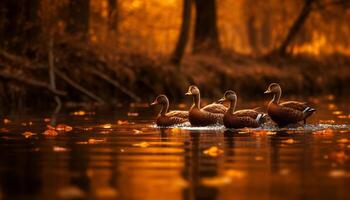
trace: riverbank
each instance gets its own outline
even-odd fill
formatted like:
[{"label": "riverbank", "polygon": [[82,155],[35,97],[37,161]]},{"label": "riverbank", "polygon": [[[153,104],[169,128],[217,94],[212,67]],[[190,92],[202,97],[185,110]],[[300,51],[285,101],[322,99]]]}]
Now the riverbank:
[{"label": "riverbank", "polygon": [[[230,89],[236,90],[239,95],[244,98],[263,98],[262,93],[270,82],[277,82],[281,84],[285,95],[317,95],[328,94],[343,95],[349,92],[348,84],[350,80],[350,58],[340,55],[333,55],[320,58],[301,56],[282,58],[277,57],[271,58],[256,58],[224,52],[218,55],[186,55],[183,60],[181,66],[169,65],[167,57],[155,56],[148,56],[144,54],[112,49],[86,44],[78,44],[70,42],[62,42],[56,44],[53,51],[53,58],[48,56],[47,52],[43,49],[30,58],[25,56],[18,56],[2,50],[0,52],[0,63],[2,70],[0,70],[0,103],[8,108],[33,107],[50,107],[55,105],[54,96],[59,96],[63,103],[72,102],[94,102],[111,104],[141,101],[149,103],[157,94],[165,93],[174,101],[182,101],[187,88],[190,84],[197,84],[206,98],[216,98],[222,95],[225,90]],[[55,89],[52,88],[51,79],[49,75],[49,67],[54,63]]]}]

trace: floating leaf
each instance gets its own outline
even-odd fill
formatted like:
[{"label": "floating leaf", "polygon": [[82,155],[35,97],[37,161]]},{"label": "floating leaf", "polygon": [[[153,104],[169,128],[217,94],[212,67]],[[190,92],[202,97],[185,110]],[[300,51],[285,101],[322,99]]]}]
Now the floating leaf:
[{"label": "floating leaf", "polygon": [[282,142],[287,144],[291,144],[295,143],[295,140],[290,138],[291,139],[283,140]]},{"label": "floating leaf", "polygon": [[340,115],[344,112],[337,110],[339,111],[333,111],[332,114],[336,115]]},{"label": "floating leaf", "polygon": [[112,124],[104,124],[100,126],[103,128],[108,129],[112,128]]},{"label": "floating leaf", "polygon": [[224,152],[224,151],[220,149],[216,146],[214,146],[210,147],[210,148],[203,151],[204,154],[214,157],[216,157]]},{"label": "floating leaf", "polygon": [[52,120],[49,118],[44,118],[44,120],[42,121],[46,122],[50,122]]},{"label": "floating leaf", "polygon": [[55,146],[53,148],[54,153],[55,152],[64,152],[68,151],[68,149],[63,147]]},{"label": "floating leaf", "polygon": [[202,185],[210,187],[214,187],[227,185],[231,183],[232,182],[232,178],[228,176],[216,176],[214,177],[210,177],[202,178],[201,183]]},{"label": "floating leaf", "polygon": [[48,129],[46,130],[45,130],[43,134],[46,136],[48,136],[53,137],[58,135],[58,132],[52,129]]},{"label": "floating leaf", "polygon": [[36,133],[32,133],[32,132],[27,131],[22,134],[25,138],[29,138],[35,135],[38,135]]},{"label": "floating leaf", "polygon": [[61,124],[57,125],[55,129],[58,131],[60,131],[69,132],[73,130],[74,129],[70,126],[64,124]]},{"label": "floating leaf", "polygon": [[140,142],[142,143],[137,143],[132,145],[135,146],[143,148],[146,148],[151,145],[147,142]]},{"label": "floating leaf", "polygon": [[129,124],[129,122],[125,120],[118,120],[117,123],[119,125],[125,125]]},{"label": "floating leaf", "polygon": [[246,172],[240,170],[230,169],[225,171],[225,175],[236,179],[240,179],[245,177],[246,176]]},{"label": "floating leaf", "polygon": [[343,138],[336,141],[339,143],[348,143],[350,141],[346,138]]},{"label": "floating leaf", "polygon": [[133,129],[133,133],[135,134],[139,134],[143,133],[143,131],[135,129]]},{"label": "floating leaf", "polygon": [[80,111],[76,111],[70,114],[77,116],[82,116],[86,115],[86,112],[81,110]]},{"label": "floating leaf", "polygon": [[350,173],[344,170],[340,169],[333,169],[335,170],[331,170],[329,173],[329,176],[333,178],[337,178],[350,177]]}]

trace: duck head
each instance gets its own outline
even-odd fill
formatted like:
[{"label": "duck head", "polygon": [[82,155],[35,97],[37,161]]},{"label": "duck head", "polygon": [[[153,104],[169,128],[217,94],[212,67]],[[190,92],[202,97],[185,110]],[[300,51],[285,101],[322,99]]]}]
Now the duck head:
[{"label": "duck head", "polygon": [[195,96],[200,94],[200,92],[197,86],[193,85],[191,85],[190,87],[189,85],[188,92],[184,95],[189,96]]},{"label": "duck head", "polygon": [[159,104],[160,105],[162,105],[162,110],[161,108],[160,115],[164,116],[162,115],[164,115],[168,112],[169,106],[169,102],[168,98],[164,95],[160,95],[150,104],[151,106]]},{"label": "duck head", "polygon": [[223,103],[223,102],[228,100],[229,101],[237,101],[237,96],[235,92],[231,90],[227,90],[229,91],[226,91],[223,97],[224,98],[219,99],[218,102],[219,103]]},{"label": "duck head", "polygon": [[268,88],[264,93],[265,94],[273,94],[274,96],[271,102],[279,104],[277,103],[279,103],[282,92],[282,90],[279,84],[275,83],[271,83]]},{"label": "duck head", "polygon": [[279,84],[275,83],[271,83],[268,88],[264,93],[265,94],[276,94],[280,92],[281,92],[281,88]]},{"label": "duck head", "polygon": [[151,106],[159,104],[164,105],[165,105],[169,102],[167,97],[164,95],[158,95],[160,96],[156,96],[158,97],[150,104]]}]

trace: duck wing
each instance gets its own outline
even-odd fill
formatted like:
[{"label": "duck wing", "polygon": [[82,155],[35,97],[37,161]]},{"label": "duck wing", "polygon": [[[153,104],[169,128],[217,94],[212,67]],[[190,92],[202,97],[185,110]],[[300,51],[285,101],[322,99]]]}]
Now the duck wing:
[{"label": "duck wing", "polygon": [[256,117],[261,113],[253,109],[243,109],[245,110],[240,110],[236,111],[233,113],[235,116],[244,117],[249,117],[255,119],[256,119]]},{"label": "duck wing", "polygon": [[211,103],[213,104],[210,104],[202,108],[202,110],[207,111],[205,112],[213,113],[224,114],[227,110],[228,108],[222,104],[215,103]]},{"label": "duck wing", "polygon": [[184,111],[174,110],[175,111],[171,111],[167,113],[166,112],[166,116],[171,117],[186,118],[188,118],[189,114],[189,113],[188,111]]},{"label": "duck wing", "polygon": [[297,110],[302,111],[303,111],[308,107],[306,102],[291,101],[287,101],[287,102],[280,103],[279,105],[285,107],[286,107]]}]

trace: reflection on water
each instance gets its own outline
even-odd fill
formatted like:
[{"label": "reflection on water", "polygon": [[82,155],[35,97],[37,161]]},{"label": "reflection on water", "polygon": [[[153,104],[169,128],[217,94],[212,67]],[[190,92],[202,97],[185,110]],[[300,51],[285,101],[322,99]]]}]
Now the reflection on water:
[{"label": "reflection on water", "polygon": [[[349,118],[344,117],[350,114],[346,104],[321,103],[323,106],[308,126],[281,130],[271,127],[260,129],[227,130],[222,127],[199,128],[187,127],[175,127],[167,129],[157,129],[151,122],[149,113],[143,113],[142,109],[133,108],[132,112],[141,114],[127,117],[128,111],[109,116],[81,111],[65,115],[61,114],[48,119],[44,116],[36,117],[31,116],[9,117],[1,124],[0,131],[0,199],[14,198],[19,199],[117,199],[244,199],[348,199],[347,189],[350,182],[350,139]],[[58,136],[42,135],[45,130],[57,131]]]}]

